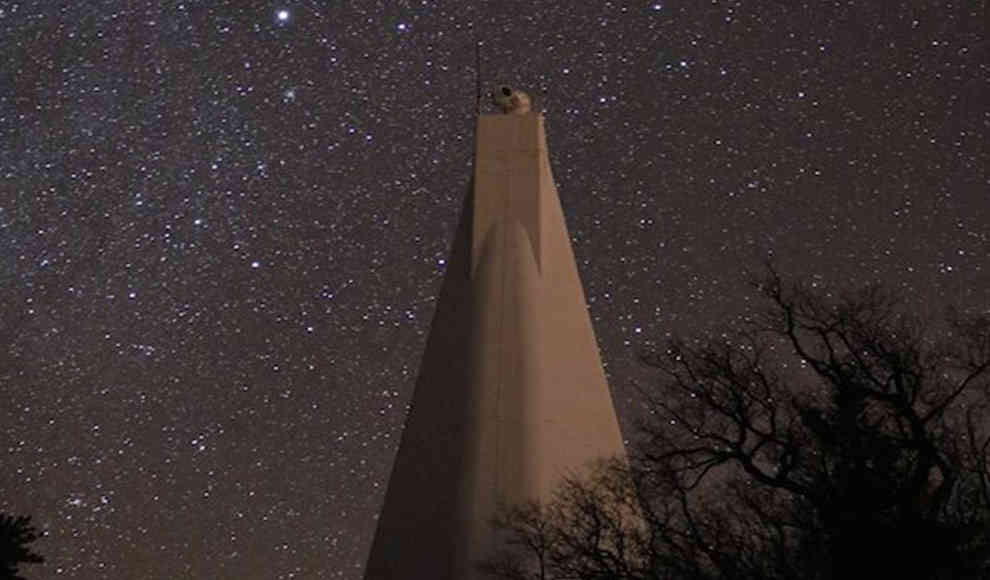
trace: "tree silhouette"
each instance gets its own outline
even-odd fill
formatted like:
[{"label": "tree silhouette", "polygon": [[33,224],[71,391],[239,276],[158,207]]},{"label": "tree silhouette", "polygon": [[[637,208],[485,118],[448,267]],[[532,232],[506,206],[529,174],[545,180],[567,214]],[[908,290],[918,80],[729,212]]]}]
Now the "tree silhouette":
[{"label": "tree silhouette", "polygon": [[12,516],[0,512],[0,580],[25,580],[19,575],[19,563],[40,563],[44,561],[43,557],[31,551],[28,545],[40,537],[37,531],[30,523],[30,516]]},{"label": "tree silhouette", "polygon": [[590,479],[569,479],[548,505],[514,506],[493,522],[504,538],[502,550],[480,567],[497,577],[516,579],[752,579],[881,577],[914,578],[988,578],[990,569],[990,317],[950,313],[943,324],[922,324],[893,294],[876,285],[838,294],[799,283],[786,283],[771,267],[767,276],[754,283],[769,307],[721,334],[695,340],[675,339],[643,359],[663,377],[656,389],[645,394],[650,412],[628,461],[615,461],[597,469]]}]

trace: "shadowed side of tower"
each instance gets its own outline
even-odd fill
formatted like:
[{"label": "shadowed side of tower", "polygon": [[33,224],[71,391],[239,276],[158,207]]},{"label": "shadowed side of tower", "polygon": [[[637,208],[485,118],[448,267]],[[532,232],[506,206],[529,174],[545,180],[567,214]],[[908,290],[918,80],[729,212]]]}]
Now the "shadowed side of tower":
[{"label": "shadowed side of tower", "polygon": [[622,441],[602,367],[563,216],[550,171],[542,115],[529,113],[479,117],[473,190],[464,207],[407,419],[364,577],[369,580],[421,578],[461,580],[481,578],[473,563],[489,554],[495,543],[489,523],[498,505],[547,498],[564,475],[576,473],[595,460],[623,453]]}]

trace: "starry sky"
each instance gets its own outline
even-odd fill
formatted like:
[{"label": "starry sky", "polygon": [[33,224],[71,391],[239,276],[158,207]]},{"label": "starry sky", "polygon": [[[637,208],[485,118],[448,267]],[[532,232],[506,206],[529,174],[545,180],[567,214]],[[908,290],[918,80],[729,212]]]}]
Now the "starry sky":
[{"label": "starry sky", "polygon": [[477,42],[484,86],[506,82],[526,89],[546,115],[550,157],[623,428],[632,429],[638,390],[653,377],[636,362],[637,351],[671,333],[705,333],[753,305],[740,278],[771,254],[782,272],[838,287],[878,280],[902,290],[919,313],[932,317],[949,304],[985,310],[990,304],[990,66],[986,1],[686,1],[518,2],[171,0],[0,0],[0,510],[30,515],[48,534],[34,546],[49,562],[25,568],[33,578],[360,578],[472,168]]}]

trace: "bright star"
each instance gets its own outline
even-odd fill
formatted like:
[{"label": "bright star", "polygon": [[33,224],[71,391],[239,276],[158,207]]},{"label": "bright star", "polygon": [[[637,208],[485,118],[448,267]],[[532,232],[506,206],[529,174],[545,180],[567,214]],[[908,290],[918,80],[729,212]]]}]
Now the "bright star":
[{"label": "bright star", "polygon": [[285,9],[281,9],[276,12],[277,19],[281,22],[285,22],[289,19],[290,15],[289,11]]}]

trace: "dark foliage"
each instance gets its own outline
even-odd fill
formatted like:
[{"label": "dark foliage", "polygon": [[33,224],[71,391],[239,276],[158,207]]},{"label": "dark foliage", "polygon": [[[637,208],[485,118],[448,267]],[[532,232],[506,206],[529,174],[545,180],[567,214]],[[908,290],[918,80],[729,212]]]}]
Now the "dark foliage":
[{"label": "dark foliage", "polygon": [[990,578],[990,317],[953,314],[942,324],[922,324],[892,294],[875,285],[841,295],[801,284],[786,284],[774,270],[756,284],[769,308],[715,338],[673,341],[644,359],[663,376],[657,389],[646,394],[653,420],[642,423],[641,442],[626,459],[598,468],[590,479],[568,481],[549,505],[517,506],[494,522],[505,538],[504,549],[482,567],[497,577],[516,579],[823,579],[861,577],[932,578]]},{"label": "dark foliage", "polygon": [[19,575],[19,565],[25,563],[40,563],[44,561],[43,557],[31,551],[28,545],[40,537],[37,531],[30,523],[30,516],[11,516],[0,512],[0,580],[25,580]]}]

